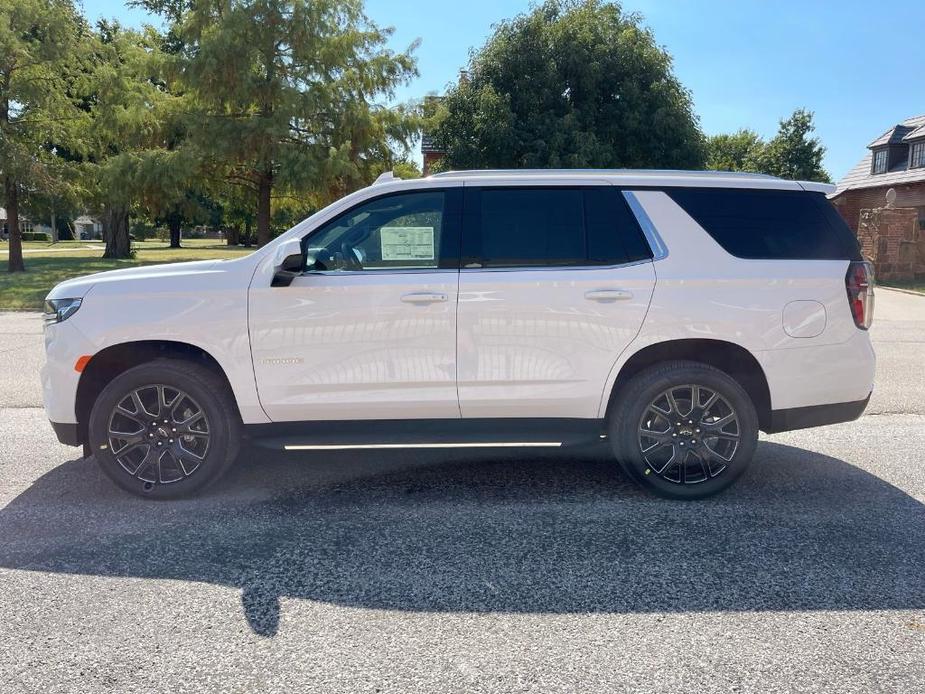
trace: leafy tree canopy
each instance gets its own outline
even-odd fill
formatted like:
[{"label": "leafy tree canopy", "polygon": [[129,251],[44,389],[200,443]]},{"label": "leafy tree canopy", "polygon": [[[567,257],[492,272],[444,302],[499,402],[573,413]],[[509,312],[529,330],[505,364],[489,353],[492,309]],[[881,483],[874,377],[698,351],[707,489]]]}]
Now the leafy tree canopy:
[{"label": "leafy tree canopy", "polygon": [[803,109],[798,109],[788,118],[781,121],[778,132],[767,145],[762,156],[762,169],[768,173],[790,179],[829,182],[830,177],[822,165],[825,149],[818,137],[814,137],[813,113]]},{"label": "leafy tree canopy", "polygon": [[721,134],[707,138],[707,168],[715,170],[756,172],[766,173],[788,179],[828,182],[830,177],[822,165],[825,150],[818,137],[814,137],[813,113],[799,108],[788,118],[780,121],[778,133],[767,143],[754,131],[744,129],[732,134]]},{"label": "leafy tree canopy", "polygon": [[765,142],[756,132],[748,129],[742,129],[732,134],[721,134],[707,137],[706,143],[707,157],[706,167],[711,170],[728,171],[759,172],[761,165],[760,159],[765,149]]},{"label": "leafy tree canopy", "polygon": [[176,80],[190,103],[189,142],[204,154],[216,173],[250,189],[256,198],[259,243],[270,240],[271,200],[275,193],[312,189],[332,198],[365,184],[378,163],[392,156],[391,145],[408,146],[418,123],[405,108],[385,108],[376,100],[393,95],[394,88],[416,74],[413,46],[399,54],[384,47],[393,30],[378,27],[364,15],[361,0],[142,0],[139,4],[164,15],[170,22]]},{"label": "leafy tree canopy", "polygon": [[19,200],[22,195],[47,196],[67,193],[61,159],[57,155],[58,146],[79,150],[85,115],[77,106],[71,86],[79,77],[81,42],[87,36],[88,28],[70,0],[0,0],[0,172],[3,178],[4,199],[9,219],[10,234],[9,271],[20,271],[24,269],[18,220]]},{"label": "leafy tree canopy", "polygon": [[704,163],[703,140],[690,96],[672,72],[672,57],[657,43],[638,15],[624,13],[618,3],[601,0],[548,0],[531,11],[499,24],[486,44],[471,56],[468,70],[430,115],[430,127],[437,143],[447,152],[446,165],[452,168],[590,167],[701,168]]}]

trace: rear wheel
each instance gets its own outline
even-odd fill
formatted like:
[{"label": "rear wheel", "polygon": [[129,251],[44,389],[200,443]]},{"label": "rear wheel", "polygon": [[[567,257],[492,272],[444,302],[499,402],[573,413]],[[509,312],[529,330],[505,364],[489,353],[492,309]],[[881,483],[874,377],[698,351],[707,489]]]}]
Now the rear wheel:
[{"label": "rear wheel", "polygon": [[238,451],[241,426],[230,389],[222,378],[206,367],[180,360],[161,359],[128,370],[116,377],[102,392],[95,403],[89,421],[90,447],[104,473],[120,487],[136,495],[164,499],[185,496],[199,491],[218,479],[232,463]]},{"label": "rear wheel", "polygon": [[653,366],[634,377],[622,391],[612,405],[609,420],[609,433],[616,457],[626,473],[646,488],[662,496],[678,499],[696,499],[711,496],[730,486],[745,470],[751,461],[757,444],[758,421],[754,406],[747,394],[735,380],[715,368],[694,362],[676,361]]}]

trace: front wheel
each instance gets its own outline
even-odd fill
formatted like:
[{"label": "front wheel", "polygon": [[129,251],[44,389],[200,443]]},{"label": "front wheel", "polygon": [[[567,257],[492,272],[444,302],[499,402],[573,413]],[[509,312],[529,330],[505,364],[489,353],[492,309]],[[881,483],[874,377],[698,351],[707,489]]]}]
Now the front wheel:
[{"label": "front wheel", "polygon": [[661,496],[677,499],[699,499],[718,493],[732,484],[745,470],[751,461],[757,444],[758,420],[751,398],[736,381],[722,371],[701,363],[678,361],[653,366],[636,375],[621,392],[613,403],[609,417],[609,435],[617,458],[625,472],[644,487]]},{"label": "front wheel", "polygon": [[89,421],[90,447],[103,472],[121,488],[137,495],[157,499],[175,498],[196,493],[218,479],[228,468],[236,456],[239,444],[241,425],[230,388],[220,376],[202,365],[178,359],[160,359],[126,370],[110,382],[96,400]]}]

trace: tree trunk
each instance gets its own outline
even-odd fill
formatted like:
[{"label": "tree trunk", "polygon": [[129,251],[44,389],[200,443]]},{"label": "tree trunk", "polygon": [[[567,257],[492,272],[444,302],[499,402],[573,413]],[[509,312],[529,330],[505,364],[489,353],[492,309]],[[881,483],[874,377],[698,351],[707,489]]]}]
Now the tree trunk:
[{"label": "tree trunk", "polygon": [[251,223],[249,220],[245,223],[244,242],[245,247],[250,247],[253,242],[251,228]]},{"label": "tree trunk", "polygon": [[266,170],[259,175],[258,188],[257,211],[257,245],[262,246],[270,241],[270,211],[273,176],[271,170]]},{"label": "tree trunk", "polygon": [[103,230],[106,246],[103,257],[107,258],[122,259],[131,257],[131,253],[129,233],[129,213],[127,207],[121,206],[113,206],[105,209],[102,216]]},{"label": "tree trunk", "polygon": [[52,208],[51,215],[51,240],[53,244],[58,243],[59,239],[59,234],[58,234],[56,214]]},{"label": "tree trunk", "polygon": [[16,182],[9,176],[5,176],[4,183],[9,240],[9,248],[8,269],[9,273],[25,271],[22,249],[22,240],[19,226],[18,209],[18,188]]},{"label": "tree trunk", "polygon": [[181,248],[181,219],[179,215],[174,214],[169,217],[168,221],[168,225],[170,236],[170,248]]},{"label": "tree trunk", "polygon": [[240,236],[241,232],[239,223],[226,228],[226,244],[229,246],[237,246],[240,241]]}]

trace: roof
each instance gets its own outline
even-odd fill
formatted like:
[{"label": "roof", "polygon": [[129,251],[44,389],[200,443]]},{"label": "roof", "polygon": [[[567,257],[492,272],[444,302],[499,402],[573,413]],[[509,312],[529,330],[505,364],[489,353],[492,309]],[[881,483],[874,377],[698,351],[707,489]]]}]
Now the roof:
[{"label": "roof", "polygon": [[846,174],[837,184],[834,195],[838,195],[852,189],[868,188],[925,182],[925,168],[908,169],[907,164],[908,158],[897,163],[888,171],[882,174],[872,174],[872,148],[892,144],[903,144],[919,137],[925,137],[925,115],[920,115],[906,120],[892,128],[868,145],[869,150],[857,165]]},{"label": "roof", "polygon": [[913,126],[900,124],[892,127],[868,145],[868,148],[872,148],[894,144],[901,144],[905,136],[917,129]]},{"label": "roof", "polygon": [[469,179],[477,178],[495,181],[502,180],[512,181],[530,179],[555,184],[562,183],[566,184],[577,179],[596,180],[604,179],[621,185],[644,187],[718,187],[805,190],[829,194],[834,192],[834,185],[822,183],[787,180],[764,174],[736,172],[711,171],[649,170],[617,169],[515,169],[511,170],[475,170],[442,172],[428,177],[439,180],[456,178]]},{"label": "roof", "polygon": [[99,224],[100,222],[95,218],[91,217],[87,215],[82,215],[74,220],[74,224]]},{"label": "roof", "polygon": [[903,141],[906,142],[920,138],[925,138],[925,123],[922,124],[907,134],[903,137]]}]

